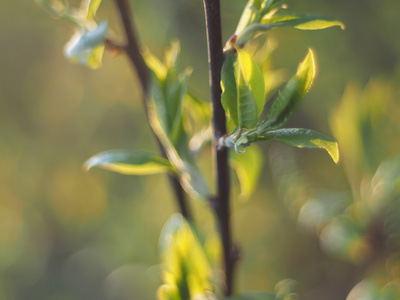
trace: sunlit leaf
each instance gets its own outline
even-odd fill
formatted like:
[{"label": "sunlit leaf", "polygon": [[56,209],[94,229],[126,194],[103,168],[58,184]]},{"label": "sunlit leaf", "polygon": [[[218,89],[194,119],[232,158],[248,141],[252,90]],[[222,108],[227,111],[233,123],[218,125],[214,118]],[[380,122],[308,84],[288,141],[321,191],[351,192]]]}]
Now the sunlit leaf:
[{"label": "sunlit leaf", "polygon": [[119,173],[129,175],[145,175],[163,173],[170,171],[173,171],[173,168],[167,159],[163,158],[156,154],[142,151],[114,150],[102,152],[92,157],[85,162],[84,167],[88,170],[94,167],[98,167]]},{"label": "sunlit leaf", "polygon": [[265,96],[265,88],[263,75],[259,67],[253,58],[248,53],[243,50],[238,50],[238,57],[239,67],[243,75],[244,80],[250,91],[254,100],[256,106],[257,112],[257,117],[260,115],[264,107],[266,99]]},{"label": "sunlit leaf", "polygon": [[221,101],[223,106],[225,110],[229,115],[231,119],[237,127],[239,124],[238,118],[237,97],[237,91],[236,84],[234,63],[236,62],[236,58],[231,52],[227,52],[225,60],[222,67],[221,76],[221,86],[222,90]]},{"label": "sunlit leaf", "polygon": [[339,26],[343,30],[345,27],[343,23],[337,20],[322,16],[308,15],[285,15],[281,16],[263,17],[260,23],[266,23],[271,24],[272,27],[290,27],[305,30],[316,30],[323,29],[335,26]]},{"label": "sunlit leaf", "polygon": [[263,165],[263,157],[260,149],[255,145],[253,145],[247,149],[246,153],[238,154],[233,151],[231,155],[230,160],[231,165],[235,170],[238,176],[241,192],[241,196],[243,199],[247,199],[251,197],[255,190],[257,186],[262,169]]},{"label": "sunlit leaf", "polygon": [[87,66],[93,69],[95,69],[101,66],[101,60],[104,49],[104,43],[108,27],[108,21],[104,21],[99,23],[95,29],[91,30],[80,30],[76,32],[76,33],[68,43],[64,49],[65,56],[73,62],[82,64]]},{"label": "sunlit leaf", "polygon": [[163,263],[165,267],[163,277],[164,285],[159,292],[165,297],[161,299],[192,299],[193,296],[203,294],[207,291],[213,290],[210,281],[211,269],[203,248],[196,235],[182,216],[176,214],[171,217],[164,228],[160,240],[160,250]]},{"label": "sunlit leaf", "polygon": [[315,75],[315,63],[313,53],[310,49],[308,54],[300,64],[297,71],[296,75],[290,79],[284,88],[279,94],[277,98],[272,105],[263,124],[260,126],[263,130],[267,128],[273,129],[282,127],[288,121],[295,111],[306,93],[307,93],[311,86]]},{"label": "sunlit leaf", "polygon": [[326,150],[333,159],[336,164],[339,159],[339,154],[338,145],[336,141],[331,138],[314,131],[307,129],[301,129],[295,128],[293,129],[281,129],[269,131],[264,132],[263,134],[257,137],[257,140],[275,140],[291,146],[303,148],[322,148]]},{"label": "sunlit leaf", "polygon": [[258,117],[262,110],[265,103],[265,89],[263,76],[261,70],[248,53],[243,50],[238,49],[238,66],[236,72],[237,99],[239,128],[252,129],[257,123]]}]

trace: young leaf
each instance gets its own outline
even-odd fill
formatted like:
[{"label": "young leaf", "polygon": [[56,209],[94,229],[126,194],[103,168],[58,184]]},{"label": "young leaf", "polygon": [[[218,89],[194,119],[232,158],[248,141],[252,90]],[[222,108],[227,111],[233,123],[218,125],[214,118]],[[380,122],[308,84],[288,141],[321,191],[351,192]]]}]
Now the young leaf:
[{"label": "young leaf", "polygon": [[244,80],[250,91],[254,99],[257,111],[257,117],[260,115],[264,107],[266,101],[265,94],[265,89],[264,80],[262,72],[260,68],[250,54],[249,54],[243,50],[238,50],[238,57],[239,67],[243,75]]},{"label": "young leaf", "polygon": [[272,105],[267,115],[266,120],[262,123],[260,127],[262,131],[266,130],[267,128],[272,129],[280,128],[288,121],[295,111],[306,93],[307,93],[311,86],[315,75],[315,63],[313,53],[310,49],[306,57],[299,65],[296,75],[290,79],[283,90],[279,94],[277,98]]},{"label": "young leaf", "polygon": [[249,129],[254,128],[257,123],[259,114],[260,114],[265,103],[265,89],[263,76],[261,70],[248,53],[238,48],[238,63],[236,80],[237,86],[238,117],[239,127]]},{"label": "young leaf", "polygon": [[288,27],[295,28],[303,30],[316,30],[323,29],[335,26],[340,26],[341,29],[344,29],[345,27],[343,23],[337,20],[322,16],[308,15],[281,15],[283,16],[263,17],[260,23],[269,24],[273,27]]},{"label": "young leaf", "polygon": [[257,123],[258,119],[257,107],[255,103],[254,99],[249,89],[244,80],[242,72],[239,71],[237,77],[237,83],[238,91],[237,89],[238,101],[238,114],[239,128],[243,128],[248,129],[254,128]]},{"label": "young leaf", "polygon": [[314,131],[307,129],[300,129],[296,128],[294,129],[282,129],[267,131],[258,136],[256,140],[258,141],[265,140],[276,140],[285,144],[296,147],[303,148],[322,148],[326,150],[333,159],[336,164],[339,159],[339,154],[338,145],[336,141],[331,138]]},{"label": "young leaf", "polygon": [[156,154],[142,151],[114,150],[109,151],[102,152],[92,157],[85,162],[84,167],[87,171],[88,170],[94,167],[98,167],[119,173],[129,175],[145,175],[163,173],[174,170],[168,160]]},{"label": "young leaf", "polygon": [[221,87],[222,91],[221,100],[223,107],[230,117],[233,122],[237,127],[239,124],[238,119],[237,96],[237,92],[235,74],[235,70],[234,65],[236,61],[236,57],[230,52],[227,52],[225,60],[222,67],[221,76]]},{"label": "young leaf", "polygon": [[252,147],[248,147],[246,153],[242,154],[238,154],[233,150],[230,159],[231,166],[235,169],[240,183],[241,194],[239,195],[244,199],[249,199],[254,192],[257,186],[258,181],[262,170],[263,162],[263,157],[260,149],[256,145],[252,145]]}]

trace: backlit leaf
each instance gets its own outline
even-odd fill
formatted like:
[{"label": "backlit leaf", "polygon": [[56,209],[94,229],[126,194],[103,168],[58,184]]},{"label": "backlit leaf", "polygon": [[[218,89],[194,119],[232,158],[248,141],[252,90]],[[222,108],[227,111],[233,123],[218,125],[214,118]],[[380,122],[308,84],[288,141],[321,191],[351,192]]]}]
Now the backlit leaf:
[{"label": "backlit leaf", "polygon": [[282,129],[267,131],[257,137],[257,141],[264,140],[275,140],[291,146],[302,148],[322,148],[326,150],[333,159],[336,164],[339,159],[339,153],[338,146],[337,142],[333,139],[312,130],[306,129],[301,129],[295,128],[293,129]]},{"label": "backlit leaf", "polygon": [[142,151],[116,150],[111,150],[109,151],[102,152],[92,157],[85,162],[84,166],[86,170],[97,167],[123,174],[130,175],[145,175],[163,173],[174,170],[168,160],[156,154]]},{"label": "backlit leaf", "polygon": [[160,249],[162,260],[165,266],[163,277],[164,284],[158,292],[164,299],[192,299],[196,295],[200,295],[212,290],[210,279],[211,273],[211,269],[202,245],[197,236],[188,223],[184,220],[182,216],[175,214],[170,219],[165,226],[162,232],[160,240]]},{"label": "backlit leaf", "polygon": [[266,23],[271,24],[272,27],[288,27],[295,28],[303,30],[316,30],[323,29],[335,26],[339,26],[342,29],[346,28],[343,23],[337,20],[322,16],[308,15],[285,15],[281,16],[266,17],[262,18],[261,23]]},{"label": "backlit leaf", "polygon": [[265,88],[263,75],[260,68],[250,54],[249,54],[243,50],[238,50],[238,57],[239,67],[243,75],[244,80],[250,91],[255,102],[256,107],[257,111],[257,116],[260,115],[264,107],[266,101],[265,94]]},{"label": "backlit leaf", "polygon": [[297,71],[296,75],[290,79],[284,88],[279,94],[277,98],[272,105],[267,115],[266,119],[260,127],[264,130],[268,128],[273,129],[280,128],[288,121],[295,111],[306,93],[307,93],[311,86],[315,75],[315,63],[313,53],[310,49],[308,54],[300,64]]}]

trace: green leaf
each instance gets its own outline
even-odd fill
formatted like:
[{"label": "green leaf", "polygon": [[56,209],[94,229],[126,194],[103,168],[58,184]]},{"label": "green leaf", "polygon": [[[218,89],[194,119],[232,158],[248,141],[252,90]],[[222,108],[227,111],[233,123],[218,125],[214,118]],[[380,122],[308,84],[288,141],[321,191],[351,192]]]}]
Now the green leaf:
[{"label": "green leaf", "polygon": [[257,117],[260,115],[264,107],[266,101],[265,94],[265,87],[264,80],[262,72],[260,68],[255,61],[251,56],[251,55],[243,50],[238,50],[238,57],[239,67],[243,75],[244,80],[250,91],[255,102],[257,111]]},{"label": "green leaf", "polygon": [[156,154],[142,151],[116,150],[111,150],[109,151],[102,152],[92,157],[85,162],[84,167],[87,171],[88,170],[94,167],[98,167],[119,173],[129,175],[145,175],[163,173],[174,170],[168,160]]},{"label": "green leaf", "polygon": [[280,129],[271,131],[267,131],[257,137],[256,141],[265,140],[276,140],[285,144],[296,147],[303,148],[322,148],[326,150],[332,158],[336,164],[339,159],[339,153],[338,146],[337,142],[333,139],[312,130],[306,129],[301,129],[295,128],[293,129]]},{"label": "green leaf", "polygon": [[339,26],[342,29],[346,28],[343,23],[337,20],[330,18],[322,16],[308,15],[282,15],[280,16],[266,17],[262,18],[260,23],[267,24],[271,24],[271,27],[288,27],[295,28],[303,30],[316,30],[323,29],[335,26]]},{"label": "green leaf", "polygon": [[306,93],[307,93],[311,86],[315,75],[315,62],[313,53],[310,48],[308,53],[304,60],[299,65],[296,75],[290,79],[283,90],[279,94],[277,98],[272,105],[265,120],[260,127],[263,131],[268,128],[270,129],[274,129],[282,127],[288,121],[295,111]]},{"label": "green leaf", "polygon": [[238,64],[236,81],[237,87],[238,116],[239,128],[249,129],[254,128],[257,123],[259,114],[260,114],[265,103],[265,89],[263,76],[261,70],[248,53],[243,50],[238,49]]},{"label": "green leaf", "polygon": [[233,122],[237,127],[239,125],[238,118],[237,97],[237,92],[235,74],[235,70],[234,65],[236,61],[236,57],[230,52],[226,52],[226,58],[223,64],[221,74],[221,87],[222,91],[221,100],[223,107],[230,117]]},{"label": "green leaf", "polygon": [[222,300],[275,300],[275,295],[269,293],[261,292],[248,292],[244,293],[225,298]]},{"label": "green leaf", "polygon": [[249,89],[244,80],[242,73],[239,70],[237,78],[237,83],[238,91],[237,89],[238,97],[238,114],[239,128],[243,128],[248,129],[254,128],[257,123],[258,119],[257,108],[253,97]]},{"label": "green leaf", "polygon": [[257,186],[262,169],[263,165],[263,157],[261,151],[256,144],[251,146],[252,147],[248,147],[246,153],[239,154],[233,151],[230,158],[231,167],[235,169],[240,183],[241,194],[239,195],[244,199],[249,199],[254,192]]}]

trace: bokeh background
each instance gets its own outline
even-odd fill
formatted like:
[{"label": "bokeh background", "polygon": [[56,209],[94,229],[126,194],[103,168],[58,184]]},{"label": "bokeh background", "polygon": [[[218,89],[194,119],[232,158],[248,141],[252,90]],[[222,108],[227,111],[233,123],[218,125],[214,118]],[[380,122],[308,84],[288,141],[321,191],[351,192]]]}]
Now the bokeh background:
[{"label": "bokeh background", "polygon": [[[156,150],[143,114],[137,78],[125,57],[105,54],[102,68],[95,71],[68,62],[63,55],[63,47],[73,32],[68,24],[53,19],[30,0],[1,0],[0,5],[0,285],[0,299],[14,300],[50,300],[155,299],[155,292],[160,283],[160,270],[157,251],[158,237],[164,223],[176,209],[166,178],[161,175],[142,177],[124,176],[100,170],[84,171],[81,166],[86,159],[99,152],[110,149]],[[400,109],[400,25],[398,0],[355,0],[347,1],[311,0],[303,1],[287,0],[290,11],[326,14],[346,23],[345,32],[337,28],[312,32],[284,29],[271,30],[268,36],[279,44],[273,54],[273,67],[290,77],[310,46],[315,50],[319,75],[290,126],[310,128],[345,140],[345,130],[357,116],[357,111],[379,112],[379,122],[372,122],[362,137],[369,140],[368,152],[362,146],[355,150],[344,141],[341,164],[335,165],[324,151],[296,150],[274,144],[262,146],[265,156],[263,175],[256,193],[248,202],[238,198],[238,180],[233,176],[233,210],[234,238],[240,244],[243,256],[238,266],[236,281],[236,291],[257,290],[273,291],[275,284],[286,277],[298,281],[298,289],[305,299],[344,299],[352,287],[371,273],[378,260],[358,258],[362,255],[375,252],[362,243],[341,255],[324,251],[315,228],[308,229],[298,222],[299,211],[308,198],[320,193],[336,195],[354,192],[366,176],[372,177],[381,161],[400,152],[398,113]],[[181,67],[192,66],[194,70],[190,85],[204,100],[209,98],[206,42],[202,1],[188,0],[131,0],[132,9],[142,43],[160,57],[172,39],[180,39],[182,51]],[[233,33],[245,0],[221,0],[224,40]],[[112,0],[103,0],[98,16],[108,19],[116,37],[121,37],[120,25]],[[205,203],[190,202],[195,218],[205,230],[213,227],[212,217]],[[399,277],[399,268],[389,273],[386,260],[380,262],[386,282]],[[206,150],[201,157],[203,168],[210,176],[210,151]],[[343,106],[347,100],[355,107],[351,112]],[[392,258],[391,265],[398,266],[397,259]],[[358,159],[365,151],[367,159]],[[352,166],[352,157],[359,163]]]}]

